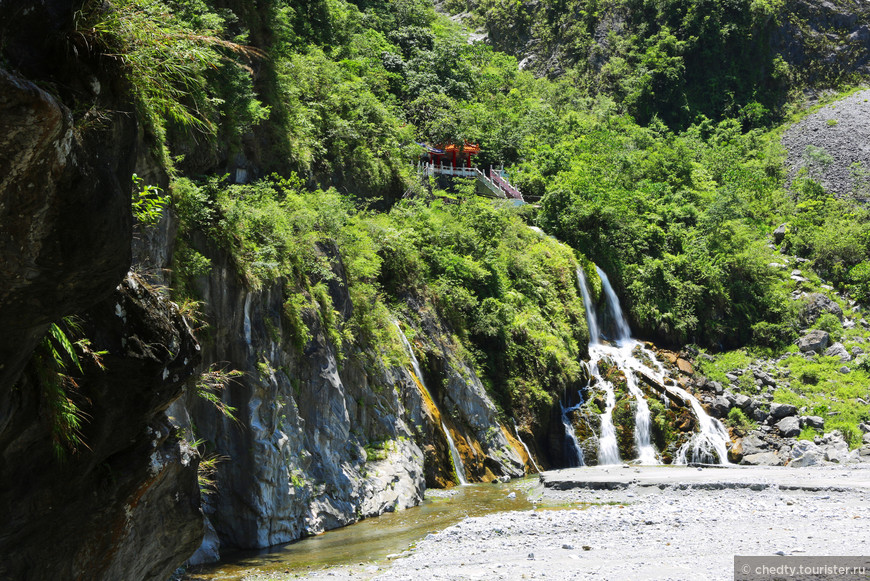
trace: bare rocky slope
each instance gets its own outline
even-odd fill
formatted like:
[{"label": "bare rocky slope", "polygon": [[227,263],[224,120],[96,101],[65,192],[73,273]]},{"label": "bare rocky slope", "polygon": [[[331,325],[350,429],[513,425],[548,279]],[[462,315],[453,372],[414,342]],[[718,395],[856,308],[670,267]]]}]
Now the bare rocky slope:
[{"label": "bare rocky slope", "polygon": [[870,157],[870,90],[860,90],[842,99],[821,107],[788,129],[783,136],[782,143],[787,151],[787,163],[790,181],[794,179],[803,168],[828,191],[841,196],[851,195],[864,200],[870,199]]}]

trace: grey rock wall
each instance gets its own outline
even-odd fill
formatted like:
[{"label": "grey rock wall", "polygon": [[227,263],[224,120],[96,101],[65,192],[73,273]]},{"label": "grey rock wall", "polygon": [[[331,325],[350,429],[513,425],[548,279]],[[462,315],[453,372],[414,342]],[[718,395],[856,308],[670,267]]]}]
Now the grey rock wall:
[{"label": "grey rock wall", "polygon": [[[193,236],[196,247],[213,261],[211,273],[196,282],[210,326],[204,345],[204,365],[213,364],[245,372],[223,393],[224,401],[237,409],[238,424],[218,413],[214,407],[188,394],[183,402],[190,417],[198,438],[205,438],[225,460],[218,466],[217,491],[205,500],[205,512],[216,533],[193,558],[197,562],[207,561],[226,548],[261,548],[290,541],[388,511],[407,508],[420,503],[426,485],[451,486],[455,480],[441,421],[447,424],[466,465],[466,477],[473,482],[524,474],[523,460],[500,426],[495,408],[478,377],[438,338],[444,331],[437,326],[417,332],[422,354],[432,365],[433,400],[421,390],[407,366],[387,366],[378,355],[379,346],[358,343],[340,359],[315,313],[304,315],[312,338],[300,349],[293,345],[282,310],[286,289],[281,281],[253,291],[240,282],[230,258],[201,237]],[[325,245],[321,250],[330,258],[336,281],[328,286],[334,307],[342,318],[350,317],[353,307],[346,288],[344,271],[337,249]]]}]

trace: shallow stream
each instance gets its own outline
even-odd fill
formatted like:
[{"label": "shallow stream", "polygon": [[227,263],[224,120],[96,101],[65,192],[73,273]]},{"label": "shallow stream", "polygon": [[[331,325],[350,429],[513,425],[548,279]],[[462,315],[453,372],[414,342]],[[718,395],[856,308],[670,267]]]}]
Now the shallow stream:
[{"label": "shallow stream", "polygon": [[444,490],[427,491],[427,498],[420,506],[363,520],[355,524],[266,550],[228,555],[223,562],[202,569],[189,575],[188,579],[199,581],[216,580],[224,581],[237,580],[254,573],[293,573],[340,565],[380,562],[405,551],[428,534],[442,530],[468,517],[481,516],[497,512],[535,509],[574,508],[578,506],[550,505],[546,506],[532,501],[540,497],[538,476],[515,480],[504,484],[475,484]]}]

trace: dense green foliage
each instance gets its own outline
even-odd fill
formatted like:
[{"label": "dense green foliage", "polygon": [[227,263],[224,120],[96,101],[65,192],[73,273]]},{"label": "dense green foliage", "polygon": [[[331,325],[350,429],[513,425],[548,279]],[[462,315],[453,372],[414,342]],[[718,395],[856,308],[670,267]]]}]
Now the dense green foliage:
[{"label": "dense green foliage", "polygon": [[[781,115],[789,93],[808,85],[833,87],[855,80],[849,64],[861,60],[860,40],[848,37],[843,18],[824,16],[816,4],[778,0],[570,0],[560,2],[521,0],[453,0],[447,4],[456,12],[468,9],[476,15],[474,23],[486,29],[496,48],[525,59],[526,66],[538,74],[553,76],[566,75],[589,96],[608,95],[620,108],[644,125],[657,117],[676,130],[684,128],[704,117],[713,119],[736,118],[747,128],[762,126]],[[826,8],[866,20],[868,11],[849,2],[826,3]],[[803,57],[783,39],[799,33]],[[785,53],[791,64],[778,51]]]},{"label": "dense green foliage", "polygon": [[[413,321],[408,303],[426,305],[442,318],[505,410],[544,410],[560,391],[578,382],[586,329],[574,282],[575,253],[525,227],[535,223],[608,272],[637,334],[672,345],[695,342],[715,350],[749,345],[780,353],[797,337],[800,306],[791,293],[820,289],[821,277],[860,302],[870,298],[870,214],[859,202],[831,197],[817,182],[812,163],[825,163],[825,151],[807,151],[809,169],[787,189],[777,133],[769,127],[783,113],[788,89],[813,80],[807,70],[793,70],[771,49],[770,32],[787,21],[803,31],[801,16],[780,0],[645,0],[447,3],[453,10],[470,7],[489,31],[492,45],[469,41],[465,31],[424,0],[309,0],[305,1],[118,0],[85,8],[80,28],[106,56],[122,60],[141,110],[179,177],[173,187],[174,205],[182,220],[174,286],[188,296],[211,264],[191,234],[201,231],[229,253],[249,287],[283,284],[285,329],[299,349],[312,338],[312,320],[317,320],[346,358],[362,345],[381,345],[393,364],[404,359],[390,319],[398,313]],[[463,142],[479,143],[478,165],[505,164],[514,183],[541,207],[516,211],[455,192],[430,194],[413,171],[422,142]],[[557,53],[565,74],[547,79],[519,69],[517,59],[530,39],[538,41],[537,54]],[[336,281],[346,279],[353,314],[346,321],[333,305]],[[275,177],[235,186],[219,175],[240,166],[256,176],[275,171]],[[779,251],[807,258],[806,281],[792,280]],[[783,222],[788,226],[781,248],[769,246],[770,231]],[[824,83],[835,84],[845,77],[833,71]]]},{"label": "dense green foliage", "polygon": [[[352,199],[333,191],[306,192],[298,179],[271,178],[249,185],[226,185],[215,179],[199,185],[184,179],[177,181],[173,192],[184,232],[203,231],[230,253],[251,287],[281,284],[286,299],[282,323],[299,348],[312,338],[311,321],[317,320],[344,357],[358,356],[361,347],[376,345],[383,350],[386,364],[408,365],[393,324],[397,311],[414,322],[421,316],[407,304],[425,305],[450,324],[453,342],[464,352],[504,409],[513,413],[545,413],[567,387],[579,388],[582,377],[579,359],[588,340],[575,274],[577,265],[571,249],[526,227],[515,208],[494,206],[490,201],[471,197],[458,204],[410,201],[396,204],[388,214],[356,209]],[[176,287],[190,294],[195,288],[194,279],[205,272],[196,268],[198,251],[186,246],[180,250]],[[354,309],[348,320],[337,313],[329,285],[344,281]]]}]

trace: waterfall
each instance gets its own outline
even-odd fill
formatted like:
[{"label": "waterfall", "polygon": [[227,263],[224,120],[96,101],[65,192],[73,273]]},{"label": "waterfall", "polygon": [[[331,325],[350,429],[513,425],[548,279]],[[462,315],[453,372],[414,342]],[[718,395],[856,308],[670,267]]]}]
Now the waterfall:
[{"label": "waterfall", "polygon": [[[655,361],[654,355],[637,341],[631,338],[630,330],[616,294],[605,273],[596,267],[608,305],[608,310],[613,318],[616,332],[616,346],[598,344],[590,345],[590,355],[596,362],[593,368],[597,373],[597,363],[606,356],[625,373],[628,388],[638,405],[635,417],[635,437],[640,463],[657,463],[655,448],[651,445],[651,419],[648,405],[638,384],[635,372],[644,372],[663,384],[665,375],[663,369],[654,362],[655,370],[633,355],[636,348],[650,360]],[[704,463],[717,463],[727,464],[727,433],[721,423],[707,414],[703,409],[698,400],[679,387],[671,387],[692,409],[698,421],[699,430],[678,452],[675,464],[685,464],[689,461]]]},{"label": "waterfall", "polygon": [[[460,485],[467,485],[468,482],[465,476],[465,468],[457,448],[448,428],[442,418],[441,426],[446,438],[449,447],[451,459]],[[434,402],[425,384],[422,372],[418,361],[413,351],[412,346],[399,325],[398,321],[393,321],[398,331],[403,344],[409,354],[414,373],[421,388],[426,392],[425,395]]]},{"label": "waterfall", "polygon": [[452,438],[449,430],[442,419],[442,428],[447,440],[453,465],[460,485],[467,485],[468,483],[465,477],[465,470],[464,465],[458,451]]},{"label": "waterfall", "polygon": [[596,266],[596,270],[602,282],[602,287],[606,297],[608,308],[613,319],[616,330],[616,342],[629,341],[631,337],[630,328],[621,308],[617,295],[611,285],[607,276],[600,268]]},{"label": "waterfall", "polygon": [[528,447],[523,440],[520,434],[516,423],[512,419],[512,422],[517,439],[523,447],[528,456],[531,463],[536,472],[541,472],[540,468],[535,461]]},{"label": "waterfall", "polygon": [[637,379],[634,373],[627,373],[626,378],[629,390],[636,401],[637,406],[635,420],[635,439],[638,450],[638,458],[641,464],[654,464],[658,463],[656,451],[651,442],[651,414],[647,403],[642,391],[637,383]]},{"label": "waterfall", "polygon": [[[674,462],[676,464],[688,464],[690,460],[695,463],[712,464],[728,464],[727,449],[728,435],[725,429],[719,421],[709,416],[703,409],[697,399],[681,388],[673,386],[672,390],[680,394],[685,401],[691,405],[699,423],[700,431],[681,447]],[[691,458],[688,457],[691,450]]]},{"label": "waterfall", "polygon": [[585,274],[582,268],[578,266],[576,272],[584,306],[586,313],[587,324],[590,338],[590,344],[598,344],[600,341],[600,335],[597,323],[597,319],[589,292]]},{"label": "waterfall", "polygon": [[561,405],[561,417],[566,437],[565,442],[564,456],[566,460],[567,467],[578,467],[585,466],[585,461],[583,452],[578,441],[572,424],[568,416],[568,412],[576,409],[575,407],[567,408]]},{"label": "waterfall", "polygon": [[[604,388],[605,394],[605,403],[606,407],[601,417],[601,429],[599,439],[599,447],[598,456],[599,464],[616,464],[621,462],[619,454],[615,428],[612,417],[616,401],[613,385],[602,376],[598,367],[598,361],[600,358],[595,360],[592,369],[592,376],[598,380],[597,384]],[[590,346],[590,356],[592,356],[592,346]]]}]

